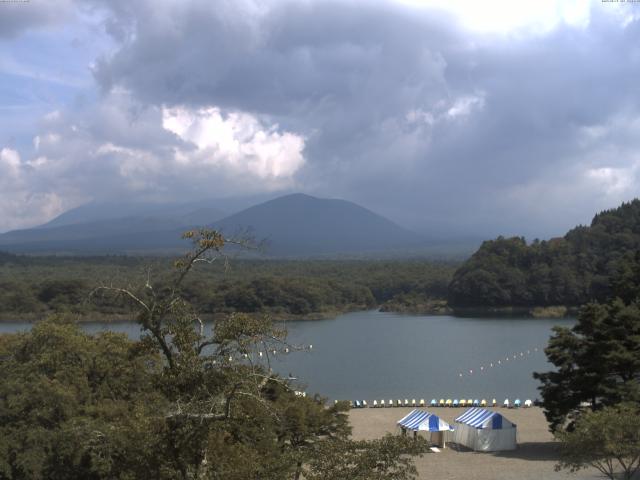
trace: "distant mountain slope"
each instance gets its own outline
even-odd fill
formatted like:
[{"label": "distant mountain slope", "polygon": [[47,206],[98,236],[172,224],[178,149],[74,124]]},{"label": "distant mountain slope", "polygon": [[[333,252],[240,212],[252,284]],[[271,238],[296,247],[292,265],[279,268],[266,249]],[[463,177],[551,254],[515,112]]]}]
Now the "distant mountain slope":
[{"label": "distant mountain slope", "polygon": [[399,250],[421,246],[426,243],[422,237],[401,227],[387,219],[350,201],[330,199],[322,199],[302,194],[291,194],[246,209],[215,223],[215,227],[229,234],[243,228],[250,227],[257,239],[265,238],[268,242],[268,255],[312,255]]},{"label": "distant mountain slope", "polygon": [[455,307],[492,306],[517,306],[580,305],[592,300],[603,300],[609,296],[611,283],[614,277],[624,273],[632,258],[640,252],[640,200],[636,199],[617,208],[596,214],[590,226],[578,226],[567,233],[564,237],[527,244],[523,238],[499,238],[495,240],[484,242],[480,248],[455,274],[449,288],[449,303]]},{"label": "distant mountain slope", "polygon": [[117,253],[136,253],[160,251],[171,251],[185,247],[180,240],[180,233],[192,227],[210,224],[224,216],[220,209],[194,204],[172,205],[130,204],[112,204],[91,204],[74,209],[61,215],[47,224],[32,229],[16,230],[0,235],[0,249],[20,253],[69,253],[92,254]]},{"label": "distant mountain slope", "polygon": [[427,243],[422,237],[399,226],[387,219],[351,202],[340,200],[321,199],[301,194],[294,194],[277,198],[251,207],[218,221],[213,217],[215,210],[205,206],[174,218],[175,210],[166,209],[161,216],[141,215],[139,205],[119,209],[123,213],[134,210],[132,217],[110,218],[113,209],[102,206],[80,207],[43,226],[33,229],[13,231],[0,236],[0,250],[23,253],[71,253],[89,254],[112,253],[175,253],[187,245],[180,238],[182,232],[195,226],[206,224],[232,235],[241,230],[250,229],[257,240],[267,240],[266,254],[272,256],[309,256],[402,251],[423,247]]},{"label": "distant mountain slope", "polygon": [[220,208],[211,207],[214,201],[203,201],[201,202],[179,203],[165,204],[138,202],[114,202],[102,203],[92,202],[67,211],[50,221],[36,228],[49,228],[114,220],[136,218],[153,219],[157,221],[165,220],[171,223],[176,223],[181,225],[202,224],[207,224],[220,219],[229,214]]}]

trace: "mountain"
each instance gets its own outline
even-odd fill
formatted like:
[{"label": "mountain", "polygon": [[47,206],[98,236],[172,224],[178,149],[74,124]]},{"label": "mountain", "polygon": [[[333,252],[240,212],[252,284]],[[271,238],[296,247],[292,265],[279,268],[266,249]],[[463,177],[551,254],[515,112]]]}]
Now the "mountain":
[{"label": "mountain", "polygon": [[528,243],[521,237],[506,238],[500,237],[495,240],[487,241],[457,270],[449,287],[449,304],[455,307],[522,307],[559,305],[572,306],[582,305],[592,300],[606,300],[611,294],[613,285],[621,276],[630,275],[629,266],[638,261],[640,249],[640,200],[635,199],[614,209],[596,214],[589,226],[579,226],[569,231],[564,237]]},{"label": "mountain", "polygon": [[50,228],[96,222],[138,218],[145,219],[152,219],[160,223],[164,221],[178,225],[207,224],[222,218],[229,212],[209,205],[218,204],[212,200],[198,202],[182,203],[171,203],[165,204],[141,202],[108,202],[104,203],[92,202],[67,211],[50,221],[36,228]]},{"label": "mountain", "polygon": [[[81,254],[120,253],[174,253],[185,248],[185,242],[180,239],[181,233],[194,226],[206,224],[223,231],[227,236],[249,228],[257,240],[267,240],[266,254],[270,256],[313,256],[347,254],[366,254],[378,252],[405,252],[422,247],[426,242],[424,238],[367,209],[345,200],[321,199],[302,194],[293,194],[266,201],[240,211],[221,220],[213,218],[217,211],[206,205],[179,206],[164,206],[136,204],[129,207],[116,204],[101,205],[91,204],[68,212],[46,224],[36,228],[9,232],[0,236],[0,250],[22,253],[52,253]],[[127,217],[117,217],[117,212],[127,212]]]},{"label": "mountain", "polygon": [[309,256],[333,254],[347,254],[394,250],[403,251],[414,248],[418,248],[426,243],[424,238],[363,207],[349,201],[333,199],[322,199],[303,194],[291,194],[271,200],[244,210],[215,223],[214,226],[229,235],[249,227],[256,239],[267,239],[267,254],[279,256]]},{"label": "mountain", "polygon": [[46,224],[31,229],[17,230],[0,235],[0,249],[13,252],[26,253],[87,254],[122,253],[147,253],[175,251],[184,248],[184,242],[179,241],[181,233],[196,226],[207,225],[225,216],[221,210],[198,203],[183,204],[107,203],[103,204],[91,203],[66,212]]}]

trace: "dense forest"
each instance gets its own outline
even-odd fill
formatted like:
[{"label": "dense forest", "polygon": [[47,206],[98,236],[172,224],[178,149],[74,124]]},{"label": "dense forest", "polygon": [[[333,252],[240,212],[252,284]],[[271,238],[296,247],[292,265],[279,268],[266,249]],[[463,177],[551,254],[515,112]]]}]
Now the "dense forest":
[{"label": "dense forest", "polygon": [[[232,313],[268,313],[274,317],[299,317],[312,318],[348,311],[382,306],[386,310],[423,310],[442,304],[456,264],[425,261],[295,260],[287,261],[234,259],[227,267],[221,264],[203,265],[189,277],[183,286],[183,296],[203,314]],[[110,319],[124,318],[129,310],[119,299],[90,294],[96,287],[113,284],[143,287],[149,277],[159,285],[172,270],[170,259],[117,256],[89,257],[31,257],[0,253],[0,319],[38,319],[52,313],[70,312],[86,319]]]},{"label": "dense forest", "polygon": [[578,226],[567,233],[564,237],[543,241],[535,240],[529,244],[522,237],[508,238],[499,237],[495,240],[484,242],[478,251],[456,271],[449,288],[448,301],[453,307],[521,307],[558,305],[575,306],[594,300],[603,300],[610,296],[612,279],[618,274],[623,273],[640,248],[640,200],[636,199],[617,208],[597,214],[593,219],[590,226]]}]

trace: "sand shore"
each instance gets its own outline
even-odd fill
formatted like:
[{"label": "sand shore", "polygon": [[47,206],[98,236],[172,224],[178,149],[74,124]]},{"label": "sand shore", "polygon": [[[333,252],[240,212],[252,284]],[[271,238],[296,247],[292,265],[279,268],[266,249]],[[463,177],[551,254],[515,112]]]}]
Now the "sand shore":
[{"label": "sand shore", "polygon": [[[453,445],[449,445],[439,453],[429,453],[415,460],[421,479],[480,480],[493,480],[594,479],[603,477],[594,468],[574,474],[553,471],[557,460],[557,447],[549,430],[541,408],[534,407],[526,409],[498,409],[506,418],[518,426],[518,449],[514,451],[487,453],[480,453],[458,449]],[[371,439],[380,437],[387,433],[399,433],[396,422],[413,409],[410,408],[351,409],[349,416],[355,439]],[[462,413],[465,409],[435,408],[429,410],[438,415],[444,420],[453,424],[453,419]]]}]

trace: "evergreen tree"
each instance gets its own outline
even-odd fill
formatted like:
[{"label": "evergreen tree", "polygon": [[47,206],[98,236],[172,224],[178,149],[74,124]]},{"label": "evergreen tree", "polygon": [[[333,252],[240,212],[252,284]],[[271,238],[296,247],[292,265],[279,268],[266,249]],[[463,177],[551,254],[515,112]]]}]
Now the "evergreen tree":
[{"label": "evergreen tree", "polygon": [[623,402],[640,402],[640,281],[640,256],[631,257],[612,283],[611,291],[619,295],[605,304],[589,303],[581,309],[576,325],[570,329],[562,327],[554,327],[554,333],[545,351],[550,362],[556,367],[555,371],[534,374],[542,383],[540,388],[546,415],[552,430],[562,429],[568,420],[573,421],[581,414],[581,403],[587,402],[593,410]]}]

